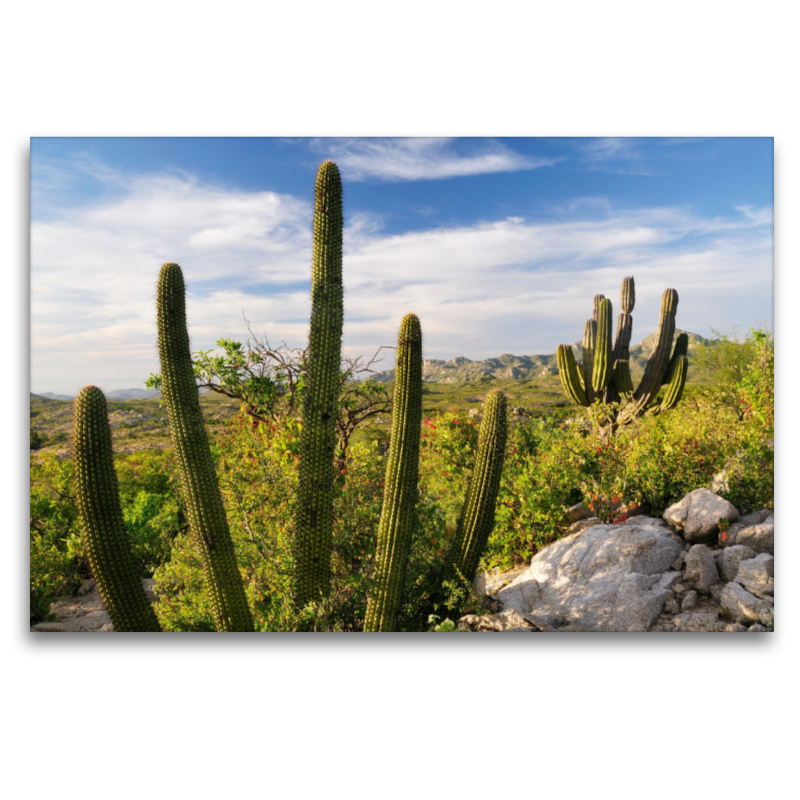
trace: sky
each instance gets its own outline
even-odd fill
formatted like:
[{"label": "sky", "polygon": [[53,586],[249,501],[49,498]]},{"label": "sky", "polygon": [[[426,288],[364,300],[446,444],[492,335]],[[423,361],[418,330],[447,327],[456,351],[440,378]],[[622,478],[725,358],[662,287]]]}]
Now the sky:
[{"label": "sky", "polygon": [[308,333],[314,180],[320,162],[332,158],[340,167],[344,188],[344,353],[369,356],[381,345],[393,345],[402,316],[412,311],[421,318],[426,358],[545,354],[580,339],[596,293],[610,297],[618,314],[621,279],[633,274],[637,286],[632,341],[636,343],[656,330],[661,296],[666,287],[678,290],[677,327],[704,336],[773,324],[773,140],[769,138],[352,138],[32,138],[31,143],[31,391],[73,395],[84,385],[95,384],[107,391],[142,387],[149,374],[159,371],[156,346],[155,287],[161,263],[179,262],[187,285],[187,313],[192,350],[213,350],[218,339],[247,340],[248,328],[272,342],[304,347]]}]

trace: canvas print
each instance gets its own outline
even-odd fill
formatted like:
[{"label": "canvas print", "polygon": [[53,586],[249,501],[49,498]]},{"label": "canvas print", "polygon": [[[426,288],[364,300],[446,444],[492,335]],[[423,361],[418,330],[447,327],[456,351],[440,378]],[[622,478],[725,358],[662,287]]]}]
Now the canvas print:
[{"label": "canvas print", "polygon": [[31,144],[30,626],[32,632],[769,632],[774,630],[773,139],[767,138],[33,138]]}]

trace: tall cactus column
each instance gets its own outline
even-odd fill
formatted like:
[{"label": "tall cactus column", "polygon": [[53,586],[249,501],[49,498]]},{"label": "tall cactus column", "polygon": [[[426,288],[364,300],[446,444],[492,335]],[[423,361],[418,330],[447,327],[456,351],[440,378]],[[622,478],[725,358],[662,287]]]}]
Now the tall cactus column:
[{"label": "tall cactus column", "polygon": [[253,624],[236,558],[200,406],[191,358],[185,311],[185,288],[181,269],[177,264],[169,263],[162,266],[159,278],[157,307],[158,327],[158,343],[162,375],[162,391],[168,412],[172,439],[178,459],[180,475],[191,534],[212,593],[215,624],[218,631],[252,631]]},{"label": "tall cactus column", "polygon": [[463,507],[454,538],[448,553],[444,579],[454,579],[457,570],[470,582],[474,579],[480,559],[494,525],[496,502],[499,490],[504,460],[507,435],[507,404],[505,396],[500,389],[490,391],[485,402],[483,419],[480,426],[478,451]]},{"label": "tall cactus column", "polygon": [[375,581],[368,603],[364,630],[369,632],[394,630],[411,545],[418,486],[420,440],[422,417],[422,337],[420,324],[416,315],[410,314],[402,320],[398,342],[391,442],[386,471],[382,512],[378,530]]},{"label": "tall cactus column", "polygon": [[330,591],[334,485],[335,426],[337,414],[343,317],[342,254],[343,213],[341,178],[336,164],[327,160],[318,169],[315,194],[314,243],[312,269],[312,302],[306,382],[300,442],[299,482],[296,511],[294,552],[296,581],[295,600],[298,607],[326,598]]},{"label": "tall cactus column", "polygon": [[80,391],[74,403],[73,442],[73,459],[75,468],[76,498],[85,545],[93,575],[116,632],[161,631],[156,615],[146,596],[133,559],[119,497],[117,476],[113,466],[112,441],[105,398],[101,390],[94,386],[87,386]]}]

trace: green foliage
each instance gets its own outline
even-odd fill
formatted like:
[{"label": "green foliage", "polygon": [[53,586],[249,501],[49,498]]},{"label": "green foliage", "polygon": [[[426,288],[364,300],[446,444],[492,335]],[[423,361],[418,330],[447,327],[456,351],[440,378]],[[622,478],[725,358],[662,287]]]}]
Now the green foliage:
[{"label": "green foliage", "polygon": [[41,433],[31,427],[30,432],[30,450],[38,450],[44,445],[48,438],[46,434]]}]

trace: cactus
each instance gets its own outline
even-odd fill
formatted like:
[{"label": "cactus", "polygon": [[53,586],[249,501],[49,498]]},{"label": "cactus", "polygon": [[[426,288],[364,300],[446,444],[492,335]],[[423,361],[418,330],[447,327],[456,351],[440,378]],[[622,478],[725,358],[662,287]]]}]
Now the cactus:
[{"label": "cactus", "polygon": [[252,631],[253,624],[235,554],[199,402],[190,353],[185,313],[185,288],[181,269],[176,263],[163,264],[159,277],[157,307],[158,329],[158,344],[162,375],[162,392],[168,412],[172,439],[178,459],[181,482],[190,530],[212,594],[215,623],[218,631]]},{"label": "cactus", "polygon": [[470,584],[474,579],[480,559],[494,525],[495,509],[504,460],[507,432],[506,410],[507,406],[505,395],[497,388],[488,394],[484,408],[484,417],[480,427],[478,451],[460,518],[446,559],[445,580],[454,578],[459,572]]},{"label": "cactus", "polygon": [[592,377],[592,387],[595,393],[603,392],[609,381],[613,367],[611,336],[611,327],[612,305],[610,300],[603,298],[599,303],[597,307],[598,316]]},{"label": "cactus", "polygon": [[422,417],[422,337],[420,324],[416,315],[408,314],[402,321],[398,340],[391,442],[386,471],[382,512],[378,529],[375,580],[368,602],[364,630],[369,632],[394,630],[411,545],[418,486],[420,436]]},{"label": "cactus", "polygon": [[326,598],[330,590],[334,484],[334,458],[343,312],[342,261],[342,187],[338,167],[331,161],[326,161],[318,169],[315,194],[314,243],[312,269],[312,302],[306,383],[300,443],[300,468],[295,527],[294,553],[296,576],[295,601],[299,607]]},{"label": "cactus", "polygon": [[120,502],[117,477],[113,464],[111,430],[108,422],[106,398],[97,386],[86,386],[79,392],[74,404],[73,437],[73,457],[75,468],[76,500],[80,518],[84,544],[94,578],[116,631],[120,632],[161,630],[155,613],[146,596],[134,562]]},{"label": "cactus", "polygon": [[[565,394],[576,404],[588,406],[598,399],[605,403],[624,401],[622,410],[611,421],[615,423],[628,421],[645,413],[658,413],[672,409],[679,401],[685,385],[688,366],[688,335],[678,335],[670,359],[670,349],[674,335],[678,293],[673,289],[667,289],[663,295],[657,342],[647,362],[644,375],[634,392],[629,365],[629,350],[632,328],[631,312],[635,303],[635,289],[633,276],[623,279],[621,294],[621,312],[618,316],[614,346],[610,348],[611,303],[600,294],[594,297],[592,318],[586,322],[583,343],[583,360],[579,371],[570,346],[560,345],[557,352],[557,362]],[[657,396],[662,386],[668,386],[663,402],[659,403]],[[584,381],[581,386],[579,373]]]}]

